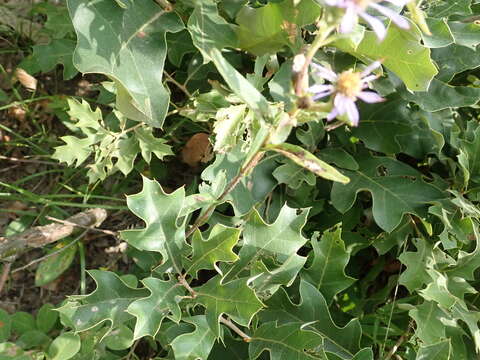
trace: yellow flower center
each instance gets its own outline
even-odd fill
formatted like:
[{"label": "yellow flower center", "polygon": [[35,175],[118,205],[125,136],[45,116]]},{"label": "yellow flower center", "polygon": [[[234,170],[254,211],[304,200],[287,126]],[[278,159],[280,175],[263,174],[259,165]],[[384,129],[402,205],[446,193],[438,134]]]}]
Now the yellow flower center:
[{"label": "yellow flower center", "polygon": [[355,72],[351,69],[341,73],[338,77],[337,81],[336,86],[337,91],[349,97],[354,98],[361,92],[362,88],[361,73],[359,72]]}]

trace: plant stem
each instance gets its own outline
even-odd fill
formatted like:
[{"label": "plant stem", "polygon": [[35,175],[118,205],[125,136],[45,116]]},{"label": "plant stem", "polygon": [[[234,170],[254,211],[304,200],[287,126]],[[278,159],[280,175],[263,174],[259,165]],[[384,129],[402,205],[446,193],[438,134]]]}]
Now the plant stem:
[{"label": "plant stem", "polygon": [[166,80],[177,86],[180,90],[184,92],[187,97],[191,99],[192,95],[185,86],[176,81],[169,73],[164,70],[163,72],[166,77],[169,78]]},{"label": "plant stem", "polygon": [[4,262],[2,266],[2,272],[0,276],[0,295],[2,291],[4,286],[5,285],[9,275],[12,263],[10,262]]},{"label": "plant stem", "polygon": [[210,217],[211,213],[215,208],[217,204],[216,203],[223,201],[228,194],[232,191],[241,180],[251,169],[255,167],[264,155],[264,151],[259,151],[242,167],[240,171],[230,182],[227,186],[224,191],[217,200],[215,204],[213,204],[207,209],[203,215],[199,217],[186,233],[186,238],[190,237],[193,233],[197,229]]},{"label": "plant stem", "polygon": [[319,49],[332,41],[334,39],[329,38],[330,33],[334,30],[334,26],[325,26],[319,28],[316,36],[314,40],[310,45],[305,55],[303,64],[297,76],[295,84],[295,94],[300,97],[304,96],[304,91],[307,86],[308,88],[308,72],[309,66],[313,59],[316,53]]},{"label": "plant stem", "polygon": [[86,268],[85,249],[83,243],[79,242],[78,241],[78,246],[80,262],[80,294],[85,296],[86,292]]},{"label": "plant stem", "polygon": [[248,342],[249,342],[253,339],[250,336],[245,333],[234,324],[231,320],[227,319],[222,316],[219,318],[220,322],[228,327],[240,336],[242,337],[243,341]]},{"label": "plant stem", "polygon": [[186,280],[185,277],[185,275],[179,275],[178,278],[179,283],[183,286],[188,290],[192,297],[192,298],[196,298],[197,294],[190,286]]}]

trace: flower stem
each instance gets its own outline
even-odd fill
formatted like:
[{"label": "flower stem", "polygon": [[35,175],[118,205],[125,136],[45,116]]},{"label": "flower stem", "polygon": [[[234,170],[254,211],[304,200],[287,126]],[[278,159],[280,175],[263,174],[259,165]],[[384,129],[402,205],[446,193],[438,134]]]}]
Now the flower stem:
[{"label": "flower stem", "polygon": [[295,94],[300,97],[303,97],[305,89],[308,87],[308,72],[309,66],[313,59],[317,51],[322,47],[333,41],[333,38],[329,36],[335,27],[330,25],[326,25],[324,26],[320,25],[316,36],[312,43],[310,44],[306,53],[304,57],[302,66],[296,78],[295,85]]}]

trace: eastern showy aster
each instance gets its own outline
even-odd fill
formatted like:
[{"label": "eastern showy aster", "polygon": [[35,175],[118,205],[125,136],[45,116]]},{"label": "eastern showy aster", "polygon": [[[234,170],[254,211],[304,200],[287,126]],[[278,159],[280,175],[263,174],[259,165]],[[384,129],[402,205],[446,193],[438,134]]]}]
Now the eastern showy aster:
[{"label": "eastern showy aster", "polygon": [[359,121],[359,113],[355,103],[358,98],[367,103],[375,103],[384,101],[384,98],[372,91],[364,91],[369,87],[368,83],[376,79],[377,75],[371,75],[370,72],[379,67],[381,63],[377,61],[367,67],[361,72],[356,72],[351,69],[338,74],[324,67],[317,64],[312,64],[316,73],[324,79],[330,82],[330,84],[317,84],[312,86],[308,89],[312,96],[312,100],[317,100],[333,94],[333,108],[327,117],[327,122],[339,116],[346,114],[350,122],[353,126],[357,126]]}]

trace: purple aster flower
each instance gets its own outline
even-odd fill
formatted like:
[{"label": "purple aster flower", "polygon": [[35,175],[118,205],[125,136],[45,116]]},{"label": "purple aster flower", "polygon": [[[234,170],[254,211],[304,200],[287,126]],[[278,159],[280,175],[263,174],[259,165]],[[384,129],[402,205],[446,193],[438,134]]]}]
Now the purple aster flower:
[{"label": "purple aster flower", "polygon": [[[340,33],[347,33],[351,32],[358,21],[359,16],[370,25],[380,40],[383,40],[386,34],[386,30],[382,22],[378,19],[372,16],[367,13],[367,8],[373,8],[388,18],[398,26],[401,28],[408,29],[409,25],[408,21],[394,11],[383,5],[378,4],[383,0],[324,0],[327,5],[345,9],[345,13],[340,24]],[[397,6],[402,7],[411,0],[384,0]]]},{"label": "purple aster flower", "polygon": [[358,98],[367,103],[377,103],[386,100],[373,91],[364,91],[369,87],[368,83],[378,77],[369,73],[381,65],[380,61],[376,61],[367,67],[361,72],[356,72],[351,69],[338,74],[324,67],[317,64],[312,64],[316,73],[324,79],[330,82],[330,84],[317,84],[310,87],[308,91],[313,94],[312,99],[317,100],[333,94],[333,108],[326,118],[328,122],[339,116],[346,114],[349,120],[353,126],[357,126],[359,121],[359,113],[355,103]]}]

